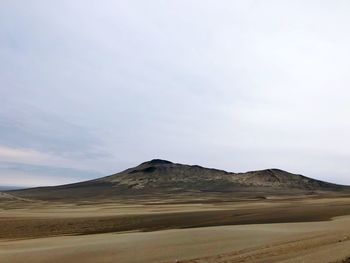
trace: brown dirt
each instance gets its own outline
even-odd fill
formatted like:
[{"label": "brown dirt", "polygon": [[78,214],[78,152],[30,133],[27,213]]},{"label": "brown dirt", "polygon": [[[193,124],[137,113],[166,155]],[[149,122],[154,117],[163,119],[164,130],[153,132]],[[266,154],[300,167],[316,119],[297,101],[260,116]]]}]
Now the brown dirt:
[{"label": "brown dirt", "polygon": [[[101,233],[131,231],[152,231],[159,230],[213,226],[228,225],[256,224],[298,222],[306,222],[330,220],[332,217],[350,214],[350,203],[325,204],[311,203],[290,202],[275,206],[271,205],[268,210],[265,206],[250,208],[242,208],[238,210],[233,206],[230,210],[228,206],[225,210],[202,211],[140,214],[109,216],[97,216],[52,218],[39,218],[31,217],[27,218],[19,217],[0,217],[1,227],[0,238],[5,239],[15,239],[32,238],[65,235],[83,235]],[[63,208],[61,212],[65,212]]]},{"label": "brown dirt", "polygon": [[[165,203],[156,200],[139,204],[121,203],[97,204],[87,203],[83,204],[37,203],[0,203],[0,262],[76,262],[84,258],[84,262],[128,262],[209,262],[298,262],[346,262],[350,256],[350,217],[345,217],[332,221],[332,217],[350,215],[350,198],[343,197],[339,198],[316,198],[272,200],[221,202],[175,202]],[[124,233],[130,231],[135,233]]]}]

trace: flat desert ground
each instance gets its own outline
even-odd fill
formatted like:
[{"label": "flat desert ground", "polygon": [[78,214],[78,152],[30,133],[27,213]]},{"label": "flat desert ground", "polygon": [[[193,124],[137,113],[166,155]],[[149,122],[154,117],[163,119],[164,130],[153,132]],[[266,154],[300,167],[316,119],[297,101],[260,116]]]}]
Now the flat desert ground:
[{"label": "flat desert ground", "polygon": [[218,199],[161,199],[120,200],[114,201],[61,203],[19,200],[4,200],[0,202],[0,262],[24,262],[28,263],[49,262],[223,262],[350,262],[350,197],[343,196],[323,197],[311,197],[301,198],[270,198],[262,200],[231,200],[227,199],[223,202]]}]

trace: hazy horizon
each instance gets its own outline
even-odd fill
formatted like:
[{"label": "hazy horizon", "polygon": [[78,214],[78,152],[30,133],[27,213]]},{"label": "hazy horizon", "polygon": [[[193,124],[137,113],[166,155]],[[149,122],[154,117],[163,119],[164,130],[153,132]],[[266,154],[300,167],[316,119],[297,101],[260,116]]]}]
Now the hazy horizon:
[{"label": "hazy horizon", "polygon": [[108,1],[89,3],[80,0],[55,2],[39,1],[1,1],[0,9],[0,186],[35,186],[65,184],[109,175],[155,158],[165,159],[173,162],[198,165],[236,172],[276,168],[330,182],[350,185],[350,169],[348,162],[350,155],[349,87],[350,45],[350,2],[346,1],[201,1]]}]

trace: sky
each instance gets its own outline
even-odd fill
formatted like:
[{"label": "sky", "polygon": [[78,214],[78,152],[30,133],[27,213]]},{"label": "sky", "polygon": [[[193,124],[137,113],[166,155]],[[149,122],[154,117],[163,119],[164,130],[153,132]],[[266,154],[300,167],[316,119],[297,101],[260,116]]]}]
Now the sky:
[{"label": "sky", "polygon": [[350,102],[350,1],[271,1],[192,0],[164,1],[82,1],[38,1],[2,0],[0,4],[0,186],[30,186],[53,185],[80,181],[112,174],[151,159],[159,158],[181,163],[194,164],[237,172],[270,168],[278,168],[335,183],[350,184]]}]

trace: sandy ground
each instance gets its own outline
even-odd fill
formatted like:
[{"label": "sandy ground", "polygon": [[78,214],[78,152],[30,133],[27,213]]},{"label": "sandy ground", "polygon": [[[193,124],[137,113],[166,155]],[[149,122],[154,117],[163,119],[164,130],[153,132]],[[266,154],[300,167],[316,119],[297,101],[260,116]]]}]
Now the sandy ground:
[{"label": "sandy ground", "polygon": [[[117,204],[92,204],[88,205],[62,204],[3,204],[0,213],[0,262],[122,262],[295,262],[341,262],[350,257],[350,216],[344,216],[350,213],[350,198],[283,200],[203,204],[165,204],[143,205]],[[79,229],[86,228],[102,223],[96,219],[108,220],[118,225],[121,216],[136,222],[131,232],[120,232],[112,228],[106,229],[99,234],[93,234],[64,232],[73,225],[73,231],[84,219],[90,222]],[[164,226],[166,230],[153,231],[152,227],[145,232],[136,232],[140,226],[145,226],[144,215],[151,221]],[[48,236],[53,234],[57,236],[35,238],[40,231]],[[44,227],[48,224],[55,229],[48,232]],[[17,230],[18,236],[5,235]],[[319,222],[334,216],[339,216],[332,220]],[[169,225],[173,217],[177,223]],[[205,227],[208,222],[215,227]],[[226,222],[236,225],[221,225]],[[271,221],[284,223],[265,223]],[[165,216],[166,220],[159,220]]]}]

